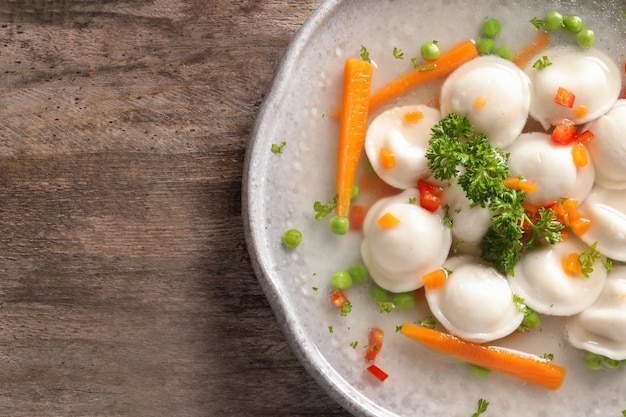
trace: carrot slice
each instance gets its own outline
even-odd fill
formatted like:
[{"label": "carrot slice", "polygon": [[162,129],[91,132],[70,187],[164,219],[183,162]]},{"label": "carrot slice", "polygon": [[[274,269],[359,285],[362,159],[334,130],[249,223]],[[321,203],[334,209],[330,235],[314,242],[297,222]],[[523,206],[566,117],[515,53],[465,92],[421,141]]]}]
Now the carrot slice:
[{"label": "carrot slice", "polygon": [[391,214],[392,213],[387,212],[377,220],[376,224],[382,228],[387,229],[395,227],[400,224],[400,220]]},{"label": "carrot slice", "polygon": [[415,111],[413,112],[409,112],[403,115],[403,121],[406,123],[416,123],[420,121],[424,118],[424,116],[423,112],[419,111]]},{"label": "carrot slice", "polygon": [[443,287],[445,284],[447,279],[447,275],[446,271],[440,268],[440,269],[435,270],[424,275],[422,278],[425,288],[431,290]]},{"label": "carrot slice", "polygon": [[550,34],[545,31],[540,31],[536,39],[531,43],[524,48],[514,57],[513,61],[518,67],[522,68],[526,66],[529,59],[543,50],[549,45],[550,41]]},{"label": "carrot slice", "polygon": [[536,356],[503,348],[492,346],[487,346],[464,340],[452,335],[424,327],[411,324],[403,324],[400,330],[401,333],[410,338],[440,352],[479,366],[511,375],[526,381],[548,389],[554,390],[560,387],[564,379],[566,372],[565,368],[552,364]]},{"label": "carrot slice", "polygon": [[348,217],[352,189],[356,172],[366,135],[370,89],[373,73],[373,65],[359,59],[351,58],[346,60],[344,68],[344,78],[342,96],[342,110],[340,116],[340,126],[337,161],[336,184],[337,201],[336,208],[336,215],[342,217]]},{"label": "carrot slice", "polygon": [[370,112],[374,110],[390,100],[397,97],[415,87],[430,81],[447,75],[466,62],[478,56],[478,52],[473,41],[467,40],[460,43],[449,50],[441,54],[439,58],[429,63],[428,69],[419,68],[398,78],[384,86],[379,90],[373,93],[370,99],[369,108]]},{"label": "carrot slice", "polygon": [[390,169],[396,166],[396,161],[395,156],[392,152],[385,148],[380,148],[380,152],[379,153],[381,161],[382,166],[386,169]]},{"label": "carrot slice", "polygon": [[578,218],[571,220],[569,225],[570,229],[575,232],[577,236],[582,236],[583,234],[587,232],[591,225],[591,220],[587,218],[583,217],[578,217]]},{"label": "carrot slice", "polygon": [[477,108],[482,108],[486,105],[487,101],[487,97],[483,95],[479,95],[481,96],[477,97],[474,103],[474,106]]},{"label": "carrot slice", "polygon": [[582,267],[579,258],[579,254],[575,253],[571,253],[562,259],[562,267],[565,273],[569,275],[579,275],[582,271]]},{"label": "carrot slice", "polygon": [[528,193],[534,193],[537,188],[537,183],[530,181],[525,180],[515,177],[511,177],[503,180],[504,186],[508,188],[527,192]]},{"label": "carrot slice", "polygon": [[577,142],[572,148],[572,155],[574,163],[577,167],[581,168],[587,166],[588,162],[588,155],[585,146]]},{"label": "carrot slice", "polygon": [[581,118],[585,116],[589,111],[589,110],[586,106],[582,105],[578,105],[574,110],[574,116],[577,118]]}]

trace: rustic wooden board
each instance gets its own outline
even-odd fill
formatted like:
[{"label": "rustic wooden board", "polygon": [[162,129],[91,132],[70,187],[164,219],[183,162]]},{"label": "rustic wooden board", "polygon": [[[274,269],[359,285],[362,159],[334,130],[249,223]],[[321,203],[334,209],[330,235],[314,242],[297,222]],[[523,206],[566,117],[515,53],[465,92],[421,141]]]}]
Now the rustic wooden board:
[{"label": "rustic wooden board", "polygon": [[317,386],[293,355],[254,276],[244,242],[241,209],[241,177],[245,150],[254,118],[290,39],[321,0],[7,0],[0,2],[0,373],[0,415],[13,416],[343,416],[349,415]]}]

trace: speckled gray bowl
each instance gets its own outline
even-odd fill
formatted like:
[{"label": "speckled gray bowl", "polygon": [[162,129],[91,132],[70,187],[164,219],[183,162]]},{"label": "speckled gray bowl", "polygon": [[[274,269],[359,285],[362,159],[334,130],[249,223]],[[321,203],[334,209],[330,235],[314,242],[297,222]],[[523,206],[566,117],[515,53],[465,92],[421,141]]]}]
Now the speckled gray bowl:
[{"label": "speckled gray bowl", "polygon": [[[618,416],[626,406],[623,386],[626,381],[626,370],[592,373],[584,368],[581,353],[569,347],[563,338],[561,319],[544,319],[541,331],[504,341],[500,345],[516,347],[537,354],[554,353],[555,362],[568,368],[568,376],[559,391],[549,392],[503,375],[493,374],[479,381],[465,365],[423,348],[395,332],[396,326],[406,321],[418,321],[427,313],[422,306],[410,310],[381,314],[369,299],[364,286],[349,289],[353,310],[347,317],[341,317],[328,301],[329,275],[358,259],[359,235],[333,236],[324,221],[314,220],[313,201],[329,201],[333,196],[337,122],[330,115],[339,104],[341,74],[345,57],[358,56],[362,44],[366,46],[377,65],[374,81],[374,89],[411,67],[410,58],[418,55],[419,44],[436,38],[444,49],[465,38],[477,38],[479,25],[486,16],[493,16],[503,20],[503,31],[498,41],[516,50],[532,38],[534,29],[527,21],[534,16],[542,17],[549,10],[580,14],[598,33],[597,47],[608,51],[623,66],[626,34],[625,0],[599,1],[563,1],[445,0],[434,2],[407,0],[331,0],[324,3],[310,18],[295,37],[284,57],[273,86],[260,111],[246,156],[243,201],[247,241],[256,273],[283,330],[300,360],[315,379],[333,398],[355,415],[374,416],[469,416],[475,411],[477,399],[483,398],[490,402],[488,416]],[[367,343],[367,328],[377,325],[386,331],[385,345],[376,363],[391,375],[384,383],[379,382],[365,371],[363,348]],[[302,230],[303,243],[293,251],[280,244],[283,232],[291,228]],[[398,103],[432,99],[439,87],[436,83],[403,97]],[[282,155],[271,153],[271,145],[286,142]],[[394,59],[392,52],[395,46],[405,53],[405,60]]]}]

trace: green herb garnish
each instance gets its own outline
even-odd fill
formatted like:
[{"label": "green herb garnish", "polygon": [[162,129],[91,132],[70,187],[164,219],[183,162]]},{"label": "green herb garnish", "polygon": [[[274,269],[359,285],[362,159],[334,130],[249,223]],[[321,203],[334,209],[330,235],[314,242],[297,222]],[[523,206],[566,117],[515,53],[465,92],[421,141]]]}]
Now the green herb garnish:
[{"label": "green herb garnish", "polygon": [[578,259],[580,263],[581,267],[581,272],[584,277],[588,278],[590,274],[594,271],[593,264],[600,259],[601,255],[596,249],[597,243],[598,242],[594,242],[591,246],[579,255]]},{"label": "green herb garnish", "polygon": [[369,51],[367,50],[365,46],[362,45],[361,48],[360,52],[360,56],[362,60],[367,62],[371,62],[369,55]]},{"label": "green herb garnish", "polygon": [[431,316],[430,316],[416,323],[419,325],[427,328],[433,329],[436,327],[436,323],[435,319]]},{"label": "green herb garnish", "polygon": [[533,64],[533,68],[537,69],[538,70],[542,70],[546,68],[551,65],[552,65],[552,63],[547,56],[543,56],[543,57],[539,59]]},{"label": "green herb garnish", "polygon": [[352,308],[350,301],[345,301],[342,305],[340,315],[345,317],[346,316],[351,312]]},{"label": "green herb garnish", "polygon": [[489,404],[490,403],[483,399],[479,399],[477,405],[477,411],[471,416],[474,417],[478,417],[479,415],[484,413],[487,409]]},{"label": "green herb garnish", "polygon": [[535,17],[533,17],[529,22],[538,29],[542,28],[544,25],[544,21]]},{"label": "green herb garnish", "polygon": [[324,204],[318,201],[314,201],[314,211],[316,212],[315,219],[318,221],[323,219],[335,209],[337,202],[337,196],[335,195],[332,202],[327,202],[329,203]]},{"label": "green herb garnish", "polygon": [[395,47],[393,49],[393,54],[394,58],[399,59],[404,59],[404,53],[399,49]]},{"label": "green herb garnish", "polygon": [[279,144],[273,144],[271,145],[271,149],[272,153],[277,154],[282,154],[283,150],[286,145],[286,143],[287,142],[283,141]]}]

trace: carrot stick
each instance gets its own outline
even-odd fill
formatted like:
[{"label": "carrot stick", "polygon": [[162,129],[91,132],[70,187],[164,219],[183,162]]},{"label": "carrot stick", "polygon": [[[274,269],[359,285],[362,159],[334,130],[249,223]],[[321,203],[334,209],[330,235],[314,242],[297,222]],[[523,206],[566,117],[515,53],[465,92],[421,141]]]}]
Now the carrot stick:
[{"label": "carrot stick", "polygon": [[550,42],[550,34],[546,31],[540,31],[537,36],[535,40],[524,48],[514,57],[513,61],[518,67],[523,68],[528,64],[528,60],[546,48]]},{"label": "carrot stick", "polygon": [[464,340],[452,335],[435,330],[411,324],[403,324],[400,331],[406,336],[440,352],[485,368],[505,373],[548,389],[554,390],[560,387],[565,376],[566,369],[548,362],[536,356],[499,347],[487,346]]},{"label": "carrot stick", "polygon": [[381,106],[386,102],[400,95],[417,86],[443,76],[447,75],[464,63],[478,56],[478,52],[474,43],[470,40],[466,40],[444,53],[436,60],[429,62],[428,67],[433,69],[417,69],[400,77],[384,86],[370,96],[369,110],[370,112]]},{"label": "carrot stick", "polygon": [[353,184],[362,149],[364,144],[367,126],[369,99],[373,70],[373,64],[354,58],[346,59],[344,70],[344,78],[342,96],[342,110],[340,116],[340,124],[336,179],[336,189],[337,197],[336,212],[337,216],[344,217],[348,216]]}]

